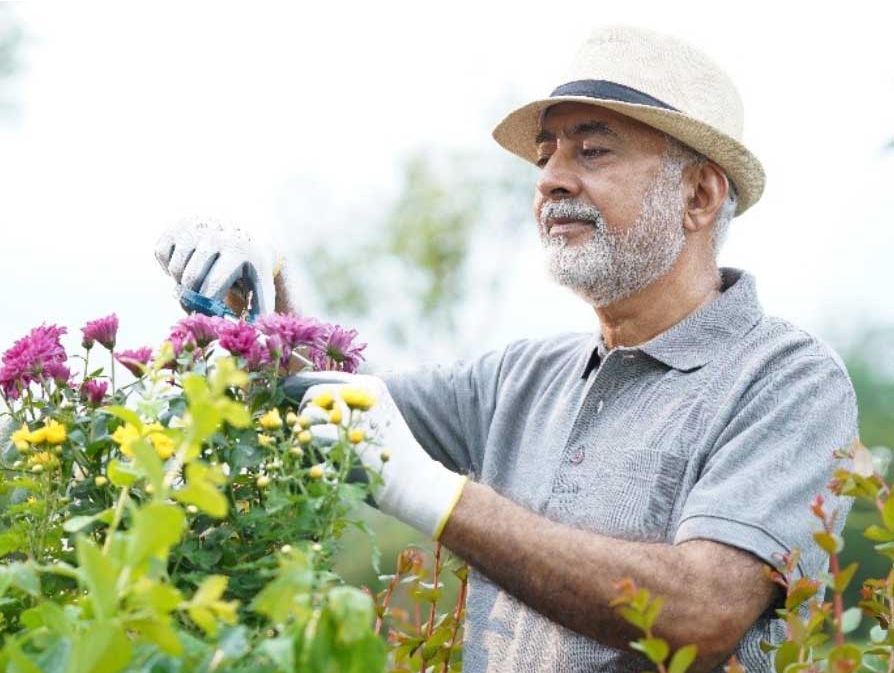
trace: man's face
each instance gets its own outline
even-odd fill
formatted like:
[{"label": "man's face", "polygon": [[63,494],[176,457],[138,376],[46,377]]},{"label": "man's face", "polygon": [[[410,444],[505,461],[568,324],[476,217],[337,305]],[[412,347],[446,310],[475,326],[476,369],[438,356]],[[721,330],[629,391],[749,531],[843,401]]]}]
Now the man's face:
[{"label": "man's face", "polygon": [[669,271],[686,243],[683,227],[682,160],[668,155],[666,138],[660,132],[612,111],[587,104],[562,103],[552,107],[544,117],[536,140],[541,174],[535,193],[534,209],[553,276],[598,306],[606,306],[638,291]]}]

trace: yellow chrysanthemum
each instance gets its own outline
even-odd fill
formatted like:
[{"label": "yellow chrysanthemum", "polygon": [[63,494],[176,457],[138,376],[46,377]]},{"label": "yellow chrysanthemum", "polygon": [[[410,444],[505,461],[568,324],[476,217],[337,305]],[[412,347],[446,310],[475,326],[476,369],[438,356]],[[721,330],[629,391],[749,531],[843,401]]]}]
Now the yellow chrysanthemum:
[{"label": "yellow chrysanthemum", "polygon": [[333,406],[334,402],[334,398],[332,392],[327,390],[316,396],[311,402],[316,406],[329,411]]},{"label": "yellow chrysanthemum", "polygon": [[39,466],[40,472],[48,469],[55,468],[59,463],[57,458],[51,453],[47,451],[32,454],[28,459],[28,465],[34,470],[35,467]]},{"label": "yellow chrysanthemum", "polygon": [[354,444],[358,444],[364,441],[365,437],[365,434],[363,430],[358,428],[356,428],[349,431],[348,436],[349,441]]},{"label": "yellow chrysanthemum", "polygon": [[67,435],[65,426],[54,420],[50,419],[45,424],[45,438],[47,442],[52,445],[58,445],[66,441]]},{"label": "yellow chrysanthemum", "polygon": [[11,438],[15,446],[18,451],[27,451],[30,447],[30,439],[31,433],[26,424],[23,424],[21,428],[12,433]]},{"label": "yellow chrysanthemum", "polygon": [[339,391],[342,399],[352,409],[358,409],[364,411],[369,410],[375,403],[375,398],[365,389],[347,386],[343,386]]},{"label": "yellow chrysanthemum", "polygon": [[129,423],[120,426],[112,433],[111,438],[120,446],[121,452],[126,456],[133,457],[132,444],[140,439],[140,434],[136,427]]},{"label": "yellow chrysanthemum", "polygon": [[266,448],[272,446],[276,441],[274,437],[259,432],[258,436],[258,444],[261,446]]},{"label": "yellow chrysanthemum", "polygon": [[329,413],[329,422],[332,424],[338,425],[342,422],[343,418],[342,411],[338,407],[334,407]]},{"label": "yellow chrysanthemum", "polygon": [[46,439],[47,434],[47,430],[46,426],[45,426],[30,432],[28,438],[29,443],[33,445],[43,443]]},{"label": "yellow chrysanthemum", "polygon": [[130,422],[118,427],[111,437],[120,446],[122,454],[129,457],[133,456],[132,444],[141,439],[147,439],[153,447],[160,458],[165,459],[172,457],[176,447],[175,442],[164,432],[165,428],[159,422],[143,425],[142,434]]},{"label": "yellow chrysanthemum", "polygon": [[158,456],[163,460],[170,458],[173,454],[175,450],[175,441],[162,432],[150,433],[149,437],[150,441]]},{"label": "yellow chrysanthemum", "polygon": [[260,417],[259,424],[266,430],[270,431],[278,429],[283,426],[283,421],[278,410],[275,407]]}]

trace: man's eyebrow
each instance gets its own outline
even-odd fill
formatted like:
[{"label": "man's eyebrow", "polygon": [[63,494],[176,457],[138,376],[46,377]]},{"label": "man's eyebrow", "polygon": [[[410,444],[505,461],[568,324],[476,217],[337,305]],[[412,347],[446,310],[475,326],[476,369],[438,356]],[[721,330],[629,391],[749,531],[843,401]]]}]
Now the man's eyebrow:
[{"label": "man's eyebrow", "polygon": [[[602,121],[586,121],[574,125],[565,131],[565,135],[569,138],[578,138],[586,136],[599,135],[616,139],[622,138],[610,125]],[[553,132],[545,130],[541,130],[535,138],[535,145],[539,145],[542,143],[555,141],[556,137]]]},{"label": "man's eyebrow", "polygon": [[570,138],[574,138],[583,136],[598,135],[606,136],[616,139],[620,139],[620,135],[605,122],[601,121],[588,121],[579,123],[566,130],[565,135]]}]

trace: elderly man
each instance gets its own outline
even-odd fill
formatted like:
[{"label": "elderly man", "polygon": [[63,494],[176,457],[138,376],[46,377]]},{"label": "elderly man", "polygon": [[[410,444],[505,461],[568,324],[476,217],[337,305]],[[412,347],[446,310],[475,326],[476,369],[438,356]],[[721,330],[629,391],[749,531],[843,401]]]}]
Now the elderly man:
[{"label": "elderly man", "polygon": [[[780,595],[762,571],[779,553],[802,549],[798,575],[822,572],[827,561],[811,541],[810,499],[824,489],[833,469],[833,451],[856,437],[856,407],[852,386],[840,359],[817,338],[760,310],[752,275],[732,268],[717,269],[716,255],[729,221],[759,200],[765,180],[760,163],[741,142],[742,106],[732,82],[708,57],[675,39],[632,28],[598,30],[582,47],[569,75],[551,96],[513,111],[493,132],[499,144],[541,168],[533,206],[552,274],[592,306],[599,319],[599,333],[519,342],[467,364],[378,378],[354,377],[351,384],[368,386],[380,399],[370,416],[390,450],[379,507],[438,539],[473,566],[464,663],[466,671],[641,671],[649,664],[626,646],[637,634],[609,606],[618,579],[630,576],[666,601],[653,631],[676,647],[695,642],[699,650],[694,670],[715,670],[734,653],[750,671],[770,670],[770,657],[759,649],[761,639],[779,640],[781,629],[771,612]],[[171,231],[159,244],[158,258],[178,280],[209,295],[225,293],[237,270],[247,265],[260,277],[261,303],[270,306],[269,254],[231,232],[187,227]],[[840,525],[849,505],[841,501]]]}]

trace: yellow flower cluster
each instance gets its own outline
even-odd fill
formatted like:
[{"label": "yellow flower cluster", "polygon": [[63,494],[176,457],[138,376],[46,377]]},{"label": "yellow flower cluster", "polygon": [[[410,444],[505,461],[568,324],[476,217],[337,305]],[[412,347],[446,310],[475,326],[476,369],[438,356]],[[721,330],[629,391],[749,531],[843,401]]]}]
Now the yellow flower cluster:
[{"label": "yellow flower cluster", "polygon": [[144,439],[148,440],[162,460],[172,457],[175,449],[175,442],[165,432],[165,428],[159,423],[155,422],[142,426],[142,432],[133,425],[129,423],[118,427],[111,437],[119,445],[124,456],[133,457],[132,445],[137,441]]},{"label": "yellow flower cluster", "polygon": [[29,430],[27,424],[23,424],[21,428],[12,433],[11,438],[16,448],[21,452],[27,451],[33,446],[45,443],[56,446],[61,444],[66,440],[67,435],[65,426],[54,420],[50,419],[45,422],[43,426],[34,430]]}]

